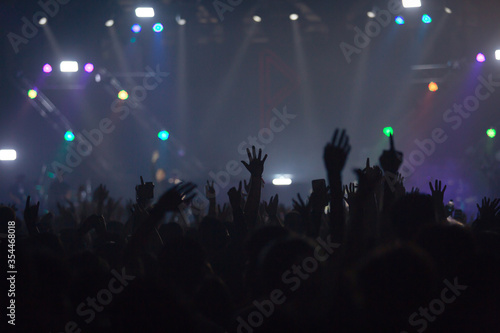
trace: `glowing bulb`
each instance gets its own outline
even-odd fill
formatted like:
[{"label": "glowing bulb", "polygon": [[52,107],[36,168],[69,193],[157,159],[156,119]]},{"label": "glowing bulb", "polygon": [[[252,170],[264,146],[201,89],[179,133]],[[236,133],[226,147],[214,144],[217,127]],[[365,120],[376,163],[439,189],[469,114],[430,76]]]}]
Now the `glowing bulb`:
[{"label": "glowing bulb", "polygon": [[125,90],[121,90],[120,92],[119,90],[118,97],[120,100],[124,100],[128,99],[128,95],[129,96],[127,92]]},{"label": "glowing bulb", "polygon": [[29,89],[31,90],[28,90],[28,97],[31,99],[33,99],[37,97],[37,91],[33,89]]},{"label": "glowing bulb", "polygon": [[383,133],[388,137],[389,137],[394,134],[393,128],[391,127],[386,127],[383,129]]},{"label": "glowing bulb", "polygon": [[70,142],[74,140],[75,138],[75,136],[72,131],[67,131],[64,136],[64,138],[65,140]]}]

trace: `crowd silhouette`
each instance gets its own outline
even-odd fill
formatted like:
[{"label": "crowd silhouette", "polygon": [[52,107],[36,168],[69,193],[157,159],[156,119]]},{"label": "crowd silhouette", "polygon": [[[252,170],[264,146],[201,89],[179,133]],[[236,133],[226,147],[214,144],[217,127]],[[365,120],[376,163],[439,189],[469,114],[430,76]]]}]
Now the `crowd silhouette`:
[{"label": "crowd silhouette", "polygon": [[137,201],[126,204],[111,197],[104,184],[95,189],[91,197],[78,196],[73,202],[63,195],[65,190],[51,203],[48,214],[40,214],[40,204],[27,199],[24,207],[4,205],[0,207],[2,253],[7,253],[7,229],[10,221],[16,221],[16,256],[18,271],[16,286],[16,329],[20,332],[366,332],[499,332],[500,326],[500,199],[485,198],[478,205],[477,217],[472,224],[462,220],[442,203],[446,185],[437,180],[426,189],[406,189],[399,171],[404,155],[396,149],[391,135],[388,150],[383,151],[376,167],[368,159],[364,168],[356,170],[358,182],[342,185],[342,173],[351,148],[346,130],[335,130],[332,141],[326,144],[323,157],[328,179],[314,181],[311,195],[282,204],[277,194],[264,202],[261,196],[262,176],[267,156],[255,148],[247,149],[248,161],[242,161],[249,177],[227,191],[227,204],[217,203],[226,193],[216,193],[213,182],[205,185],[207,208],[195,203],[195,184],[182,181],[155,198],[151,183],[142,183],[136,187]]}]

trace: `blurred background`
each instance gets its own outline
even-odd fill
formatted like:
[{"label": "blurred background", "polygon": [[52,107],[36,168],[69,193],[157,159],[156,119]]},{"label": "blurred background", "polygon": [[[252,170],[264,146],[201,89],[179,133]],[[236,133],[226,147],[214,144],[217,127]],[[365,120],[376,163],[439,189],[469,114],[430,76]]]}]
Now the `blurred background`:
[{"label": "blurred background", "polygon": [[59,0],[25,1],[3,0],[0,24],[2,40],[0,95],[0,170],[1,202],[20,201],[29,194],[46,203],[51,192],[69,191],[67,196],[88,195],[103,182],[115,197],[132,198],[140,176],[155,183],[157,192],[176,182],[190,180],[202,186],[208,179],[217,181],[220,201],[226,201],[229,188],[249,176],[239,162],[247,158],[243,151],[254,143],[269,155],[265,166],[263,200],[278,192],[285,205],[299,192],[308,195],[312,180],[326,177],[321,152],[336,128],[347,128],[352,149],[344,174],[345,183],[355,180],[353,169],[365,166],[367,157],[375,165],[382,151],[389,148],[388,133],[394,133],[396,149],[404,152],[403,176],[408,190],[415,186],[428,193],[428,182],[437,178],[447,184],[445,202],[451,199],[472,218],[482,196],[500,196],[500,139],[495,132],[499,130],[500,74],[500,22],[497,17],[500,4],[495,0],[347,1],[295,0],[184,0],[141,1],[129,0]]}]

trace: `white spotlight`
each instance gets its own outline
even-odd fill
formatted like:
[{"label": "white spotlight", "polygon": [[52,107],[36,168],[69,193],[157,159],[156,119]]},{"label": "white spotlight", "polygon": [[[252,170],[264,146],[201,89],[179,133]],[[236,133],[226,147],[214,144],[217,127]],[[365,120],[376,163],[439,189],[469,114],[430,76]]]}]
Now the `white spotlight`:
[{"label": "white spotlight", "polygon": [[272,181],[273,185],[280,186],[285,186],[290,185],[292,184],[292,180],[290,178],[284,177],[280,177],[278,178],[274,178]]},{"label": "white spotlight", "polygon": [[38,23],[41,25],[45,25],[47,23],[47,19],[46,17],[42,17],[42,19],[41,17]]},{"label": "white spotlight", "polygon": [[375,18],[376,16],[376,14],[372,11],[368,11],[367,14],[368,17],[371,18]]},{"label": "white spotlight", "polygon": [[114,20],[110,19],[111,20],[108,20],[105,22],[105,26],[108,27],[112,27],[114,24]]},{"label": "white spotlight", "polygon": [[421,1],[419,0],[402,0],[403,7],[406,8],[412,8],[421,7]]},{"label": "white spotlight", "polygon": [[78,70],[78,63],[75,61],[62,61],[60,64],[60,71],[63,72],[77,72]]},{"label": "white spotlight", "polygon": [[495,56],[496,60],[500,60],[500,50],[496,50],[495,52]]},{"label": "white spotlight", "polygon": [[260,16],[256,15],[254,15],[253,18],[254,21],[258,23],[262,21],[262,18]]},{"label": "white spotlight", "polygon": [[135,13],[137,17],[154,17],[155,13],[154,14],[154,9],[151,7],[139,7],[135,9]]},{"label": "white spotlight", "polygon": [[176,18],[176,22],[179,23],[177,24],[182,26],[185,25],[187,23],[186,19],[182,18],[180,17],[182,16],[177,15]]},{"label": "white spotlight", "polygon": [[451,14],[452,12],[452,11],[449,7],[445,7],[444,9],[446,13]]},{"label": "white spotlight", "polygon": [[289,19],[290,17],[290,20],[294,21],[298,20],[299,16],[299,15],[295,13],[291,13],[293,14],[290,14]]},{"label": "white spotlight", "polygon": [[17,154],[15,150],[13,149],[0,149],[0,160],[5,161],[9,161],[16,160],[17,156]]}]

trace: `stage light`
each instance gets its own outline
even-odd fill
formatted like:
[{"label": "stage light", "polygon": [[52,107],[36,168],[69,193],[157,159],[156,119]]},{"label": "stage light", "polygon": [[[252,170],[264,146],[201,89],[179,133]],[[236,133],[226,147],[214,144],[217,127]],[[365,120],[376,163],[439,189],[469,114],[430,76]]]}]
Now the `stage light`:
[{"label": "stage light", "polygon": [[45,25],[47,22],[47,18],[45,17],[41,17],[43,18],[40,18],[39,22],[38,20],[39,25]]},{"label": "stage light", "polygon": [[495,56],[496,60],[500,60],[500,50],[496,50],[495,52]]},{"label": "stage light", "polygon": [[169,137],[169,132],[164,130],[158,133],[158,138],[163,141],[166,141]]},{"label": "stage light", "polygon": [[278,178],[274,178],[272,181],[273,185],[280,186],[285,186],[293,184],[291,178],[285,177],[280,177]]},{"label": "stage light", "polygon": [[403,0],[402,3],[404,8],[412,8],[421,7],[421,1],[419,0]]},{"label": "stage light", "polygon": [[429,15],[425,14],[422,17],[422,22],[426,24],[428,24],[432,22],[432,18]]},{"label": "stage light", "polygon": [[48,73],[52,72],[52,66],[49,64],[45,64],[43,67],[43,72]]},{"label": "stage light", "polygon": [[176,19],[177,24],[182,26],[186,24],[187,23],[186,19],[182,18],[179,14],[178,16],[177,14]]},{"label": "stage light", "polygon": [[17,159],[17,154],[16,150],[12,149],[0,149],[0,160],[5,161],[12,161]]},{"label": "stage light", "polygon": [[403,17],[402,16],[398,16],[395,18],[395,22],[399,25],[403,25],[405,22]]},{"label": "stage light", "polygon": [[121,90],[120,92],[119,90],[118,97],[120,100],[124,100],[128,99],[128,94],[125,90]]},{"label": "stage light", "polygon": [[32,99],[36,98],[37,96],[37,91],[32,89],[28,90],[28,94],[27,92],[29,98]]},{"label": "stage light", "polygon": [[137,33],[139,33],[142,29],[142,27],[138,24],[134,24],[131,28],[132,32]]},{"label": "stage light", "polygon": [[452,11],[449,7],[445,7],[444,9],[446,13],[451,14],[452,12]]},{"label": "stage light", "polygon": [[486,58],[484,54],[482,53],[478,53],[476,57],[476,60],[481,63],[485,62],[486,60]]},{"label": "stage light", "polygon": [[260,16],[256,15],[254,15],[253,18],[254,21],[258,23],[262,21],[262,18]]},{"label": "stage light", "polygon": [[153,28],[153,31],[157,33],[163,31],[163,25],[160,23],[156,23],[155,25],[154,23],[152,30]]},{"label": "stage light", "polygon": [[155,13],[154,14],[154,9],[151,7],[139,7],[135,9],[135,13],[137,17],[154,17]]},{"label": "stage light", "polygon": [[84,69],[87,73],[91,73],[94,69],[94,65],[91,63],[87,63],[86,65],[85,63]]},{"label": "stage light", "polygon": [[438,90],[438,87],[437,83],[433,82],[430,82],[428,86],[429,91],[434,92]]},{"label": "stage light", "polygon": [[388,137],[389,137],[394,134],[393,128],[391,127],[386,127],[383,129],[383,133]]},{"label": "stage light", "polygon": [[111,20],[108,20],[105,22],[105,26],[108,27],[112,27],[114,24],[114,20],[110,19]]},{"label": "stage light", "polygon": [[60,71],[63,72],[77,72],[78,70],[78,63],[75,61],[62,61],[60,64]]},{"label": "stage light", "polygon": [[368,11],[367,14],[368,17],[371,18],[375,18],[376,16],[375,12],[371,11]]},{"label": "stage light", "polygon": [[68,131],[64,134],[64,138],[65,140],[70,142],[74,140],[75,138],[75,136],[72,131]]},{"label": "stage light", "polygon": [[290,17],[290,20],[294,21],[298,20],[299,16],[299,15],[295,13],[291,13],[293,14],[290,14],[289,19]]},{"label": "stage light", "polygon": [[492,128],[491,128],[487,130],[486,133],[489,138],[493,139],[496,135],[496,130]]},{"label": "stage light", "polygon": [[100,81],[101,83],[101,75],[100,74],[96,74],[95,77],[95,82],[99,83]]}]

